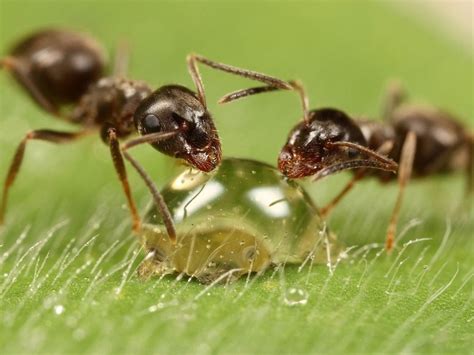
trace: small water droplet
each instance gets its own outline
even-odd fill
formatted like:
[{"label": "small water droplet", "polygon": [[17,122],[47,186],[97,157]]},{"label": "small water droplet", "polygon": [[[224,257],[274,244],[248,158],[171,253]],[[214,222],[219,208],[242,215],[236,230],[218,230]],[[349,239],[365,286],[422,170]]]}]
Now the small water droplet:
[{"label": "small water droplet", "polygon": [[299,288],[290,288],[285,292],[284,303],[289,306],[291,306],[306,305],[308,300],[309,295],[308,295],[307,291],[304,290]]},{"label": "small water droplet", "polygon": [[64,306],[60,305],[55,305],[53,309],[55,314],[57,315],[61,315],[64,311],[65,310]]},{"label": "small water droplet", "polygon": [[209,245],[208,243],[206,246],[207,249],[210,249],[211,247],[210,243]]},{"label": "small water droplet", "polygon": [[125,210],[127,209],[127,205],[126,204],[122,204],[121,207],[124,211]]},{"label": "small water droplet", "polygon": [[254,175],[257,173],[255,172],[257,171],[253,170],[250,172]]}]

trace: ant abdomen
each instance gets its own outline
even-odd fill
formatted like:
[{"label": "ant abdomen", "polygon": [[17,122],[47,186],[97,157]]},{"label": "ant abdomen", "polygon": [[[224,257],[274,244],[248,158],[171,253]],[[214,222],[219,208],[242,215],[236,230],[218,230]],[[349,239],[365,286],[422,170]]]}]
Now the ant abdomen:
[{"label": "ant abdomen", "polygon": [[35,33],[26,38],[13,47],[8,57],[3,60],[3,65],[11,69],[18,82],[34,97],[35,93],[31,93],[31,86],[25,83],[26,76],[35,89],[48,101],[50,105],[57,109],[60,105],[74,103],[83,95],[89,86],[103,76],[105,65],[105,51],[96,41],[85,35],[63,30],[47,29]]}]

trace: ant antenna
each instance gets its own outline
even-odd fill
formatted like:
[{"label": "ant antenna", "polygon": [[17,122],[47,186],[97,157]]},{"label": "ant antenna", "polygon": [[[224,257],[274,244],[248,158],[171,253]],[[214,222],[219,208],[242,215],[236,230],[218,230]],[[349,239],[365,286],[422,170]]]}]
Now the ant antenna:
[{"label": "ant antenna", "polygon": [[306,124],[307,126],[309,123],[309,100],[305,89],[302,82],[299,80],[292,80],[289,82],[294,89],[298,92],[301,100],[301,102],[303,113],[303,117]]},{"label": "ant antenna", "polygon": [[207,107],[204,91],[204,87],[197,64],[198,62],[215,69],[250,79],[259,81],[264,83],[271,87],[278,89],[292,90],[292,86],[288,83],[277,78],[261,73],[229,65],[211,60],[201,55],[191,53],[193,54],[188,55],[187,60],[189,72],[194,82],[197,89],[199,99],[204,106]]},{"label": "ant antenna", "polygon": [[[280,90],[283,88],[269,85],[265,86],[261,86],[238,90],[225,95],[217,102],[221,104],[227,103],[249,96],[262,93]],[[291,88],[291,90],[298,92],[301,102],[303,113],[303,118],[306,124],[309,124],[309,100],[305,88],[300,80],[292,80],[287,83]]]},{"label": "ant antenna", "polygon": [[319,180],[327,176],[343,170],[362,168],[373,168],[381,170],[390,171],[396,173],[398,165],[394,162],[387,164],[376,161],[364,159],[358,160],[353,160],[345,162],[334,164],[323,169],[316,173],[313,177],[313,181]]},{"label": "ant antenna", "polygon": [[336,142],[330,142],[326,144],[329,146],[339,146],[354,149],[365,154],[382,163],[393,167],[392,171],[396,172],[398,167],[396,163],[391,159],[387,158],[384,156],[372,150],[358,144],[346,141],[338,141]]}]

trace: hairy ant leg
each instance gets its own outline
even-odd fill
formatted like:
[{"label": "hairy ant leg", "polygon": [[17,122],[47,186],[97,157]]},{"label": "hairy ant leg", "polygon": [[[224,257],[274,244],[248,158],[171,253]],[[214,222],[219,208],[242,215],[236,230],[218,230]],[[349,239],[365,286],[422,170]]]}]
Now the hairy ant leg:
[{"label": "hairy ant leg", "polygon": [[413,165],[416,149],[416,135],[411,131],[407,133],[402,149],[398,173],[398,180],[399,188],[397,197],[387,230],[386,237],[386,242],[385,246],[388,253],[393,249],[395,242],[395,235],[399,216],[399,212],[401,207],[405,189],[408,183],[412,173]]},{"label": "hairy ant leg", "polygon": [[[367,173],[367,169],[359,169],[353,177],[346,185],[336,197],[332,200],[324,207],[319,210],[322,217],[327,218],[330,213],[345,196],[350,192],[357,182],[363,179]],[[386,155],[392,150],[394,141],[387,141],[377,150],[377,154]]]},{"label": "hairy ant leg", "polygon": [[172,216],[167,205],[158,189],[153,181],[138,161],[129,154],[127,150],[138,145],[148,143],[152,143],[169,138],[174,136],[177,132],[169,132],[167,133],[153,133],[130,140],[123,144],[120,149],[123,155],[132,165],[144,181],[152,195],[156,206],[161,215],[169,237],[172,243],[176,243],[176,231],[174,225]]}]

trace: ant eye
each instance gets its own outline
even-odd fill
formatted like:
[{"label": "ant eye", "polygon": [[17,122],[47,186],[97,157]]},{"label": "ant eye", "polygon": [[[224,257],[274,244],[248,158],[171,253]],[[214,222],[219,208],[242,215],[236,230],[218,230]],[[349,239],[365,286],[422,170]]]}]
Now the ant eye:
[{"label": "ant eye", "polygon": [[144,129],[146,133],[152,133],[159,132],[161,129],[161,125],[159,120],[155,115],[149,114],[144,118],[143,123]]}]

